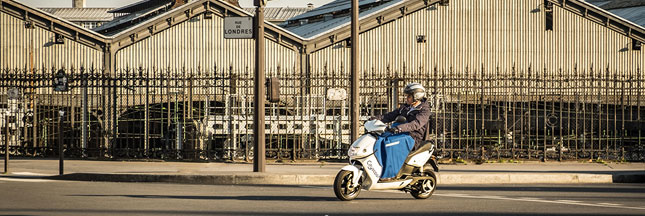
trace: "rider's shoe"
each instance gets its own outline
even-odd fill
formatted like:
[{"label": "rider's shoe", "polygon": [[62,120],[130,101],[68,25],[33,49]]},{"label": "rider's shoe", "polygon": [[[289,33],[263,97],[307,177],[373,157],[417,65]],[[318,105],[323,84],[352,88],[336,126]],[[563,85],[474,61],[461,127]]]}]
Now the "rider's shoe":
[{"label": "rider's shoe", "polygon": [[395,181],[398,179],[395,177],[391,177],[393,178],[382,178],[378,181],[381,182],[390,182]]}]

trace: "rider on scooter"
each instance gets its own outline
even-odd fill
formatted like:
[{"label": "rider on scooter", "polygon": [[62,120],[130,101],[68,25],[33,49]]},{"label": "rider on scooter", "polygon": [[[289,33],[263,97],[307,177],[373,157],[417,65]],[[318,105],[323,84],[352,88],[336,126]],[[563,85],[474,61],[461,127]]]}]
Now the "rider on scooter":
[{"label": "rider on scooter", "polygon": [[408,132],[410,136],[414,139],[415,143],[413,151],[419,148],[424,142],[427,130],[429,118],[431,115],[429,104],[426,98],[426,90],[420,83],[410,83],[405,87],[404,92],[406,96],[406,104],[393,111],[381,116],[372,117],[370,120],[380,120],[385,123],[393,122],[399,116],[405,117],[407,121],[394,127],[389,128],[389,131],[393,133],[401,133]]}]

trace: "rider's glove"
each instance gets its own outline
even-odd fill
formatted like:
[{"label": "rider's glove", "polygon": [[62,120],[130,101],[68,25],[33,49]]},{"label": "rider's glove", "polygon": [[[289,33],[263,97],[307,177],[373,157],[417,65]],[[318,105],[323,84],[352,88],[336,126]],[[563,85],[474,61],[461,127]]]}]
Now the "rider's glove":
[{"label": "rider's glove", "polygon": [[387,131],[391,133],[396,134],[400,133],[400,129],[396,127],[389,127],[388,126]]}]

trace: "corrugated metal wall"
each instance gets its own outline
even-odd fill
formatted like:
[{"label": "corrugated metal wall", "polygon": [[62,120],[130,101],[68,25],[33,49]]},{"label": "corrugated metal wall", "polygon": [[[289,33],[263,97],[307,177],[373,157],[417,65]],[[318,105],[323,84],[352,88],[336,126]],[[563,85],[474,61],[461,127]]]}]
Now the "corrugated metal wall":
[{"label": "corrugated metal wall", "polygon": [[[223,34],[224,19],[218,16],[208,19],[198,16],[186,22],[179,24],[125,48],[117,52],[116,68],[134,67],[155,68],[179,68],[184,67],[188,70],[196,70],[199,66],[203,70],[213,70],[216,66],[219,70],[223,69],[227,70],[231,67],[236,70],[253,72],[254,66],[254,39],[224,39]],[[278,67],[285,68],[299,68],[299,52],[289,49],[270,40],[266,40],[266,59],[268,74],[272,71],[276,71]]]},{"label": "corrugated metal wall", "polygon": [[[29,68],[32,63],[33,67],[39,69],[44,67],[49,69],[53,67],[58,68],[79,68],[82,66],[90,67],[88,66],[103,67],[103,52],[86,46],[70,40],[66,39],[64,44],[54,44],[54,33],[42,28],[38,27],[31,29],[25,28],[25,22],[1,11],[0,16],[0,47],[3,50],[0,53],[0,68]],[[30,62],[30,49],[33,49],[33,62]]]},{"label": "corrugated metal wall", "polygon": [[[439,70],[448,70],[463,71],[467,68],[495,73],[498,68],[502,73],[510,71],[513,66],[524,72],[530,65],[535,71],[541,69],[572,71],[576,66],[581,73],[592,67],[597,69],[609,67],[612,72],[626,73],[645,66],[645,51],[631,51],[631,39],[609,29],[554,5],[554,31],[545,31],[545,12],[543,0],[508,1],[502,0],[474,0],[472,1],[451,1],[449,6],[433,6],[419,11],[361,34],[362,66],[365,71],[375,71],[382,74],[389,70],[387,74],[431,70],[436,66]],[[349,70],[350,49],[342,41],[311,54],[311,65],[314,72],[322,72],[326,65],[329,70]],[[427,43],[417,43],[417,35],[427,35]]]}]

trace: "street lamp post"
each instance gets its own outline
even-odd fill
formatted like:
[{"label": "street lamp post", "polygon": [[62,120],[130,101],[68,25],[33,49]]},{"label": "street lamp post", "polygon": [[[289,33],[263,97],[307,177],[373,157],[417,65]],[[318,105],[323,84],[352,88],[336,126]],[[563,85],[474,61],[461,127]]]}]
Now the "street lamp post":
[{"label": "street lamp post", "polygon": [[255,63],[254,86],[254,155],[253,172],[265,172],[266,163],[265,154],[265,82],[265,62],[264,27],[264,7],[266,4],[266,0],[254,0],[254,5],[256,6],[255,21]]}]

